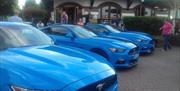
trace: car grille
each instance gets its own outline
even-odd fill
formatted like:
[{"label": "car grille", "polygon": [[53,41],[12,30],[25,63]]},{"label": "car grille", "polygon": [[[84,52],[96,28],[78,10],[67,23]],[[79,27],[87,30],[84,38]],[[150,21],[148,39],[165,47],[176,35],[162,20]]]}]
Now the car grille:
[{"label": "car grille", "polygon": [[105,91],[109,89],[117,80],[117,77],[118,76],[114,75],[109,77],[94,83],[84,87],[78,90],[79,91]]},{"label": "car grille", "polygon": [[133,55],[138,53],[139,49],[137,46],[136,48],[134,48],[129,51],[129,55]]}]

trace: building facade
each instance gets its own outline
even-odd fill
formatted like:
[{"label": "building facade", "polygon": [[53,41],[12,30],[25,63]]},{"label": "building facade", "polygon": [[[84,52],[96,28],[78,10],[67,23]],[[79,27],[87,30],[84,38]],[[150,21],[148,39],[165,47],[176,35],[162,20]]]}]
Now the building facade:
[{"label": "building facade", "polygon": [[68,22],[72,24],[76,24],[79,18],[83,18],[84,22],[87,22],[89,18],[92,19],[99,21],[103,21],[105,20],[109,22],[114,18],[112,17],[116,17],[120,18],[124,16],[135,16],[136,14],[136,7],[141,4],[139,0],[94,0],[93,4],[91,1],[92,0],[54,0],[54,18],[56,22],[60,22],[61,20],[61,15],[63,11],[67,11],[65,12],[67,13],[69,18]]},{"label": "building facade", "polygon": [[[63,11],[66,11],[68,15],[69,18],[68,23],[75,24],[76,24],[79,18],[83,18],[84,22],[86,21],[86,22],[90,19],[96,20],[96,22],[104,21],[105,20],[109,22],[113,19],[114,16],[121,18],[124,16],[152,16],[169,17],[173,19],[176,18],[180,18],[180,10],[179,4],[180,6],[180,2],[179,0],[176,4],[177,7],[174,7],[176,5],[170,5],[171,7],[167,7],[168,5],[168,3],[167,6],[161,3],[157,2],[156,3],[150,2],[147,3],[145,2],[146,0],[54,0],[54,11],[52,14],[53,18],[55,22],[60,22],[61,20],[61,15]],[[173,9],[176,8],[177,8],[177,10]],[[94,1],[93,3],[90,1]],[[164,2],[165,3],[166,5],[166,2]]]}]

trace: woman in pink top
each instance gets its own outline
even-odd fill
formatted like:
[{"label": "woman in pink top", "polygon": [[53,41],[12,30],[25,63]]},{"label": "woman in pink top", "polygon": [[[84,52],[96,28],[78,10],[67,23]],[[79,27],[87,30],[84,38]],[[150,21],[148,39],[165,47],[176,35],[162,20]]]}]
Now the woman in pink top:
[{"label": "woman in pink top", "polygon": [[162,33],[164,40],[164,50],[167,51],[167,49],[171,49],[170,40],[171,35],[172,33],[173,25],[168,21],[166,21],[162,27],[159,29],[163,32]]}]

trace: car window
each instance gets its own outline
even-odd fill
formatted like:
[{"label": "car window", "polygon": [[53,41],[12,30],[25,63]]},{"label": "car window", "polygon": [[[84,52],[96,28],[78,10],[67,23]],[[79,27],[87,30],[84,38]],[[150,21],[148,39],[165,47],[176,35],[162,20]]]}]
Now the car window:
[{"label": "car window", "polygon": [[100,26],[90,26],[90,31],[91,31],[97,34],[99,33],[103,33],[109,31],[104,28]]},{"label": "car window", "polygon": [[87,38],[92,37],[96,37],[97,35],[90,31],[89,31],[86,29],[82,27],[78,26],[69,26],[70,30],[71,28],[72,30],[76,36],[77,36],[81,38]]},{"label": "car window", "polygon": [[105,25],[105,26],[110,32],[115,33],[119,33],[121,32],[116,29],[108,25]]},{"label": "car window", "polygon": [[51,27],[53,28],[49,28],[47,32],[48,32],[48,34],[56,35],[61,36],[66,36],[69,32],[67,29],[59,27]]}]

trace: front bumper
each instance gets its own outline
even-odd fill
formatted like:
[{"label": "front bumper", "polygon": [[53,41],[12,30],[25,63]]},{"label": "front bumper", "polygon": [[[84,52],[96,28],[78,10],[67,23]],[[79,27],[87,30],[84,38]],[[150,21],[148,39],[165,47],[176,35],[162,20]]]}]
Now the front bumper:
[{"label": "front bumper", "polygon": [[[105,91],[118,91],[118,84],[117,77],[114,70],[110,69],[112,70],[106,70],[108,71],[101,72],[97,74],[89,76],[78,81],[71,84],[63,89],[62,91],[103,91],[105,90],[99,90],[105,88],[107,89]],[[103,85],[102,87],[98,87],[99,85]]]},{"label": "front bumper", "polygon": [[154,51],[155,47],[155,45],[153,44],[142,44],[140,45],[139,46],[140,50],[140,54],[148,54],[146,53],[150,54]]},{"label": "front bumper", "polygon": [[137,65],[139,57],[139,53],[137,53],[132,55],[126,54],[122,55],[114,54],[115,55],[111,57],[111,61],[109,62],[113,62],[112,63],[115,68],[129,68],[134,66]]}]

